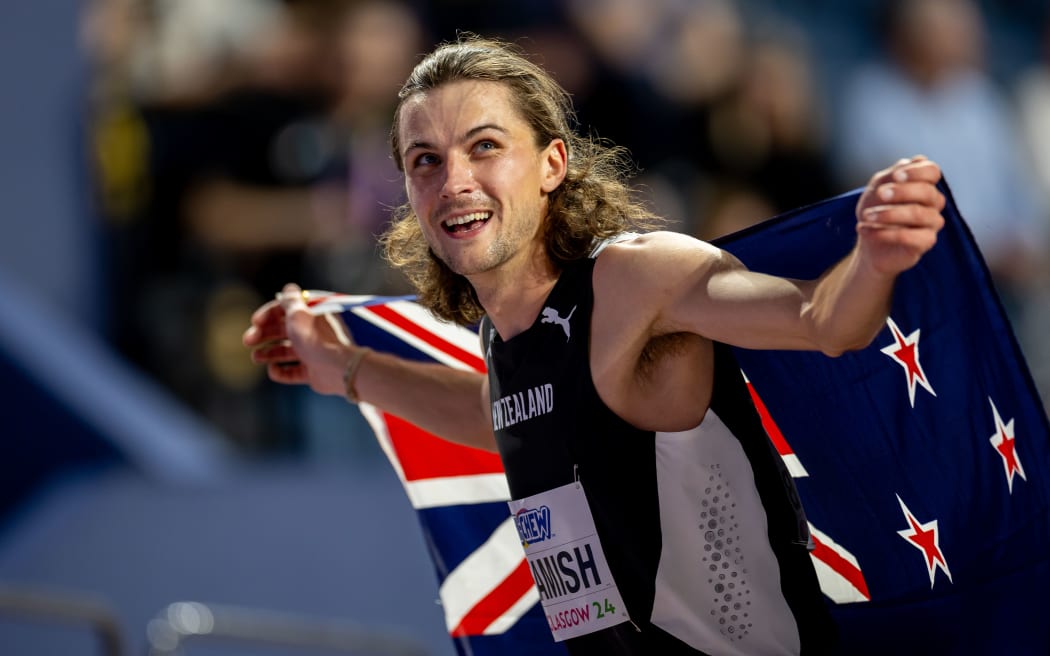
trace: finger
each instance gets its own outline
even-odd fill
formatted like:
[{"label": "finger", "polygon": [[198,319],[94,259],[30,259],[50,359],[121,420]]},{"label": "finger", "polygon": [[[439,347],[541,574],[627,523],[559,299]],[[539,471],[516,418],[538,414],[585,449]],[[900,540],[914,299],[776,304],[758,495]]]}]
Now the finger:
[{"label": "finger", "polygon": [[277,300],[283,309],[286,319],[286,330],[301,335],[309,334],[314,317],[306,303],[307,293],[294,283],[288,283],[277,296]]},{"label": "finger", "polygon": [[903,158],[898,160],[893,164],[876,172],[871,177],[867,186],[870,188],[892,181],[894,172],[908,164],[913,160],[907,158]]},{"label": "finger", "polygon": [[886,203],[913,203],[934,208],[939,211],[944,208],[946,201],[944,194],[933,184],[923,181],[908,181],[906,182],[888,182],[881,185],[876,189],[876,195],[879,201]]},{"label": "finger", "polygon": [[936,183],[941,177],[940,167],[934,162],[920,154],[910,158],[902,158],[890,166],[875,173],[869,181],[869,188],[878,186],[888,182],[924,181],[932,183]]},{"label": "finger", "polygon": [[940,167],[934,162],[922,157],[915,158],[897,166],[893,167],[892,178],[894,182],[926,182],[932,184],[937,183],[941,178],[942,173]]},{"label": "finger", "polygon": [[944,219],[939,211],[928,206],[913,203],[877,205],[865,208],[860,215],[859,227],[868,228],[875,228],[888,226],[931,230],[935,232],[940,230],[944,224]]},{"label": "finger", "polygon": [[278,340],[273,342],[268,342],[253,349],[251,353],[251,358],[253,362],[260,364],[297,362],[299,358],[298,354],[288,340]]},{"label": "finger", "polygon": [[246,330],[242,337],[242,341],[245,346],[252,348],[286,339],[288,337],[283,319],[279,321],[268,322],[262,325],[253,325]]},{"label": "finger", "polygon": [[270,320],[273,315],[282,312],[283,310],[277,300],[272,300],[262,305],[252,314],[251,321],[254,324],[260,324]]},{"label": "finger", "polygon": [[296,362],[283,364],[271,363],[267,368],[268,377],[273,381],[278,383],[287,384],[306,385],[308,381],[307,368],[300,363]]},{"label": "finger", "polygon": [[308,309],[304,299],[306,294],[298,285],[288,282],[277,296],[277,301],[283,309],[286,315],[290,315],[296,312]]},{"label": "finger", "polygon": [[254,346],[264,342],[282,338],[284,331],[284,310],[277,301],[270,301],[256,310],[251,317],[251,324],[243,335],[242,340],[245,346]]}]

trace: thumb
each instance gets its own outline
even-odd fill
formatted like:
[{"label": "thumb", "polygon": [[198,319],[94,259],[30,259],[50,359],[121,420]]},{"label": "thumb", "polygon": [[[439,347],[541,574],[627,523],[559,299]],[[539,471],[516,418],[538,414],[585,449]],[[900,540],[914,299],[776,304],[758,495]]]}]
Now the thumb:
[{"label": "thumb", "polygon": [[305,292],[297,285],[293,283],[288,283],[283,288],[281,292],[277,294],[276,298],[285,312],[285,316],[291,316],[292,313],[307,309],[305,301]]},{"label": "thumb", "polygon": [[[318,318],[309,309],[306,303],[307,293],[294,283],[288,283],[276,297],[284,310],[288,320],[304,331]],[[346,327],[336,316],[329,312],[322,314],[320,324],[313,324],[316,334],[323,339],[331,338],[345,346],[350,346],[354,344],[353,340]]]}]

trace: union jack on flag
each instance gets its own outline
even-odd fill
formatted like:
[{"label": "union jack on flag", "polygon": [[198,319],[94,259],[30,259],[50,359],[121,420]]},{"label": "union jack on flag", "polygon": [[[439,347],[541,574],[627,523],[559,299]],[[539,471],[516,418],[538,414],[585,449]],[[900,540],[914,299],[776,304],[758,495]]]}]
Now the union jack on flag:
[{"label": "union jack on flag", "polygon": [[[459,654],[477,656],[514,656],[566,654],[563,647],[553,642],[519,539],[508,510],[509,492],[499,457],[493,453],[449,443],[364,402],[359,406],[402,482],[407,495],[418,516],[438,576],[440,599],[449,633]],[[313,312],[338,312],[357,342],[413,360],[437,362],[459,369],[485,372],[477,332],[437,320],[410,299],[311,294]]]},{"label": "union jack on flag", "polygon": [[[1047,592],[1050,580],[1050,426],[986,268],[945,184],[949,201],[938,245],[913,269],[900,276],[887,325],[868,348],[832,359],[817,353],[737,350],[737,357],[766,430],[795,480],[810,522],[814,548],[811,555],[846,654],[1050,654]],[[497,455],[446,443],[393,416],[362,403],[363,411],[416,509],[438,577],[446,625],[460,655],[564,654],[564,647],[553,642],[507,508],[508,490]],[[795,278],[814,278],[845,255],[854,244],[856,191],[776,218],[718,242],[754,270]],[[334,295],[318,299],[313,311],[338,313],[359,343],[413,359],[439,362],[455,368],[484,371],[477,334],[439,321],[407,298],[377,298]]]}]

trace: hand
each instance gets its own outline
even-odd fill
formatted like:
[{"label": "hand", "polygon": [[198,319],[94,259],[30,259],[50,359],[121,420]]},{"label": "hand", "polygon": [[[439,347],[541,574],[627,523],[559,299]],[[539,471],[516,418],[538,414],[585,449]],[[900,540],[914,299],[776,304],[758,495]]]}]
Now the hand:
[{"label": "hand", "polygon": [[357,349],[343,325],[332,315],[316,315],[310,312],[305,304],[303,291],[296,285],[288,283],[274,301],[266,303],[253,313],[250,326],[243,335],[243,343],[252,349],[251,357],[254,362],[266,365],[270,379],[283,384],[308,384],[314,391],[324,394],[344,395],[343,371]]},{"label": "hand", "polygon": [[937,233],[945,223],[941,214],[946,202],[944,195],[935,187],[941,176],[941,170],[937,164],[923,156],[916,156],[909,159],[903,159],[872,176],[856,207],[858,242],[861,260],[878,273],[893,276],[914,266],[936,243]]}]

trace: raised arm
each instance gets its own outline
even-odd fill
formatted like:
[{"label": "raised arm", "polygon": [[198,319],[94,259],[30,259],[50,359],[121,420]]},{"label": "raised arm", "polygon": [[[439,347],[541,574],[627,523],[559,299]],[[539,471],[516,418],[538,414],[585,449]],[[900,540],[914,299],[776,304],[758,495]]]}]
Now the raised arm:
[{"label": "raised arm", "polygon": [[934,244],[943,223],[944,196],[934,187],[941,176],[938,165],[922,157],[901,161],[873,176],[857,204],[857,244],[850,254],[814,282],[784,279],[747,270],[734,256],[708,244],[682,235],[659,233],[610,249],[610,258],[601,270],[611,288],[641,290],[631,296],[650,336],[679,332],[693,332],[708,338],[748,348],[818,350],[833,355],[868,345],[885,323],[896,275],[915,265]]},{"label": "raised arm", "polygon": [[353,374],[352,385],[357,397],[447,440],[493,452],[496,447],[489,414],[487,377],[480,373],[457,370],[443,365],[416,362],[373,351],[362,351],[363,347],[354,343],[341,324],[333,318],[312,314],[303,302],[300,287],[287,284],[278,300],[265,304],[254,313],[242,341],[251,349],[254,362],[267,365],[268,376],[276,382],[288,384],[307,384],[318,393],[345,396],[344,372],[357,355],[360,359]]}]

